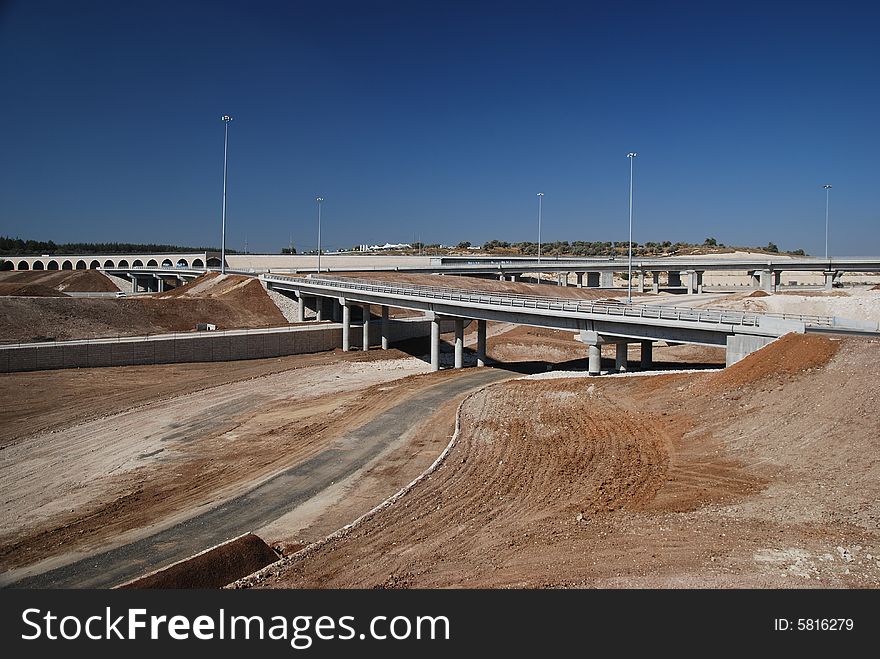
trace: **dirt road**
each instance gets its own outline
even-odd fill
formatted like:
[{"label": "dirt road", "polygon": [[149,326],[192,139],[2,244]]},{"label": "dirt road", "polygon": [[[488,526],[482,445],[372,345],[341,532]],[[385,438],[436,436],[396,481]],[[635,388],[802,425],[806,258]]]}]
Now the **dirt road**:
[{"label": "dirt road", "polygon": [[[255,488],[172,527],[135,542],[17,582],[20,587],[105,587],[114,585],[150,570],[183,558],[222,541],[267,524],[319,494],[336,482],[347,478],[373,461],[403,435],[426,420],[447,401],[484,384],[511,377],[509,372],[491,369],[475,369],[432,379],[432,383],[363,424],[348,430],[321,449],[295,466],[271,477]],[[228,401],[208,410],[206,419],[230,405]],[[279,384],[266,378],[264,392]],[[192,437],[193,430],[189,429],[185,436]]]}]

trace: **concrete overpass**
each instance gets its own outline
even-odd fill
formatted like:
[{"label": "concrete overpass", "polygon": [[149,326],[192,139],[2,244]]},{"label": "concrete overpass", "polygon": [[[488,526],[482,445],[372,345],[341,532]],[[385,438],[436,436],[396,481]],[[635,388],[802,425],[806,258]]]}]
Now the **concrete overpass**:
[{"label": "concrete overpass", "polygon": [[351,310],[355,307],[364,308],[363,330],[366,336],[369,329],[368,305],[381,306],[382,348],[387,347],[388,307],[422,311],[431,319],[431,366],[436,371],[439,367],[439,340],[441,319],[454,319],[455,343],[455,368],[463,365],[463,334],[465,321],[477,320],[477,364],[484,365],[486,358],[486,321],[496,321],[576,331],[578,338],[588,346],[590,374],[599,374],[602,344],[617,345],[616,369],[625,371],[628,343],[640,343],[642,367],[650,367],[653,342],[661,341],[726,347],[728,366],[788,332],[832,331],[877,332],[877,324],[857,323],[828,317],[754,313],[724,310],[632,304],[628,305],[612,301],[593,301],[482,292],[472,290],[342,278],[264,274],[259,277],[267,288],[288,294],[297,299],[300,319],[304,318],[304,307],[310,304],[334,317],[342,315],[343,350],[350,350]]}]

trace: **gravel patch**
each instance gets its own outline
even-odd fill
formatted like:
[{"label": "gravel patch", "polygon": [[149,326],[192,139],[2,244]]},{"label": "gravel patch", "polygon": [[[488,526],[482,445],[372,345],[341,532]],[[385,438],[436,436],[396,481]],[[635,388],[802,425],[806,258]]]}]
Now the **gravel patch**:
[{"label": "gravel patch", "polygon": [[289,323],[297,323],[298,304],[296,301],[276,291],[268,289],[266,291],[269,297],[275,304],[288,322]]}]

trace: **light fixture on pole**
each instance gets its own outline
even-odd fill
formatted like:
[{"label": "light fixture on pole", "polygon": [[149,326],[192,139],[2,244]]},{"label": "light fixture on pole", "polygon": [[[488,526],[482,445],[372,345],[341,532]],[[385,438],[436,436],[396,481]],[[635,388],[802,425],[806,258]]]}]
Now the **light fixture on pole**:
[{"label": "light fixture on pole", "polygon": [[829,214],[830,194],[831,184],[826,184],[822,187],[826,190],[826,202],[825,225],[825,258],[828,259],[829,255],[828,246],[829,224]]},{"label": "light fixture on pole", "polygon": [[222,218],[221,256],[221,274],[225,274],[225,263],[226,207],[227,175],[227,157],[228,135],[228,124],[233,118],[228,115],[224,115],[220,118],[224,123],[224,155],[223,178]]},{"label": "light fixture on pole", "polygon": [[317,197],[316,200],[318,207],[318,226],[317,249],[317,269],[319,275],[321,271],[321,206],[324,200],[324,197]]},{"label": "light fixture on pole", "polygon": [[537,259],[539,263],[541,260],[541,233],[542,211],[542,202],[544,194],[543,192],[539,192],[537,195],[539,201],[538,216],[538,238]]},{"label": "light fixture on pole", "polygon": [[633,205],[633,167],[634,159],[638,154],[634,152],[631,152],[626,155],[630,160],[630,184],[629,207],[629,227],[628,270],[627,293],[627,303],[631,305],[632,299],[632,227]]}]

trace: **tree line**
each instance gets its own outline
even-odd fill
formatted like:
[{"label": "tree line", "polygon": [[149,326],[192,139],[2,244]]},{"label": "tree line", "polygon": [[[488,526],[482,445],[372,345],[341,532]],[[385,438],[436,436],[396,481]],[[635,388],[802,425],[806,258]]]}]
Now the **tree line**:
[{"label": "tree line", "polygon": [[[110,243],[67,243],[57,244],[51,240],[47,241],[25,240],[15,237],[0,236],[0,255],[83,254],[106,254],[143,252],[152,253],[156,252],[171,253],[221,251],[216,247],[192,247],[162,244],[146,244],[114,242]],[[227,249],[226,253],[235,254],[236,250]]]}]

